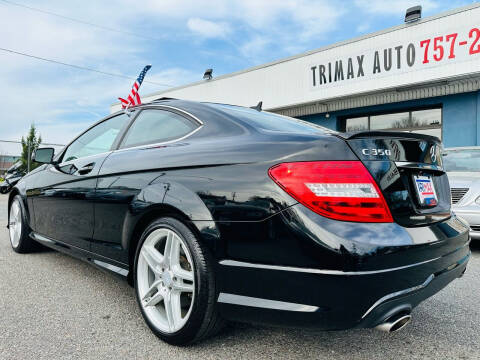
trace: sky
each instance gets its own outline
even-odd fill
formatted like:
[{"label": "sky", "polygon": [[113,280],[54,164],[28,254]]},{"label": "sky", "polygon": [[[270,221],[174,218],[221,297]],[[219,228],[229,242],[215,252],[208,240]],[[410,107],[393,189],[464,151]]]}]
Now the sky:
[{"label": "sky", "polygon": [[[110,73],[136,78],[145,64],[153,64],[140,90],[140,94],[146,94],[201,80],[205,69],[213,67],[216,76],[244,69],[401,24],[407,7],[421,4],[424,17],[473,3],[469,0],[333,0],[114,0],[108,1],[78,0],[0,0],[0,48]],[[120,97],[127,97],[134,80],[69,67],[15,54],[0,49],[0,96],[3,105],[0,109],[0,140],[20,140],[33,122],[46,143],[66,144],[83,130],[109,113],[109,106]],[[19,153],[19,146],[0,142],[0,155]]]}]

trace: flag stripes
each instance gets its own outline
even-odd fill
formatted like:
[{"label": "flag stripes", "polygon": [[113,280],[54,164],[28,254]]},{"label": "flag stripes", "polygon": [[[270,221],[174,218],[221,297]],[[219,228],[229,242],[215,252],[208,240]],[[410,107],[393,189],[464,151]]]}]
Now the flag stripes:
[{"label": "flag stripes", "polygon": [[127,107],[139,105],[141,104],[141,99],[139,94],[138,91],[142,83],[146,73],[151,67],[151,65],[146,65],[135,82],[132,87],[131,91],[126,100],[122,98],[118,98],[120,101],[123,109],[127,108]]}]

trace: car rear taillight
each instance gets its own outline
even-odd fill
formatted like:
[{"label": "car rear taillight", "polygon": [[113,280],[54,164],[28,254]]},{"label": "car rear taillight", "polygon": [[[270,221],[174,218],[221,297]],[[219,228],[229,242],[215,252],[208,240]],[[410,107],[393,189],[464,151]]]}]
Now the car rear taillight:
[{"label": "car rear taillight", "polygon": [[298,201],[320,215],[337,220],[361,222],[393,222],[390,211],[380,190],[365,166],[359,161],[318,161],[314,162],[304,162],[282,163],[269,168],[269,176],[290,195]]}]

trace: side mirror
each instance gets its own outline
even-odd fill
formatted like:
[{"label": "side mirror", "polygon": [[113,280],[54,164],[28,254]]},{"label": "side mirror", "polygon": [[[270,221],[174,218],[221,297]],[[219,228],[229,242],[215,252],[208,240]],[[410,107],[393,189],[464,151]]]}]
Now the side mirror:
[{"label": "side mirror", "polygon": [[32,160],[38,163],[49,164],[53,163],[54,152],[54,148],[38,148],[33,155]]}]

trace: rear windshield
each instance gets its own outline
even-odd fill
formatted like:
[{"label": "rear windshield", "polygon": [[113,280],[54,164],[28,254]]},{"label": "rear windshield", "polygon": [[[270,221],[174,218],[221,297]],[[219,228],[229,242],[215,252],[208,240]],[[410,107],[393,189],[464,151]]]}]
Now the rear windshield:
[{"label": "rear windshield", "polygon": [[447,172],[451,171],[468,172],[475,172],[480,171],[480,149],[460,149],[458,150],[445,150],[443,154],[443,163],[444,167]]},{"label": "rear windshield", "polygon": [[209,104],[209,105],[219,109],[247,123],[256,128],[269,131],[296,133],[335,133],[335,131],[329,129],[312,123],[297,119],[263,111],[259,111],[252,109],[237,106],[218,104]]}]

